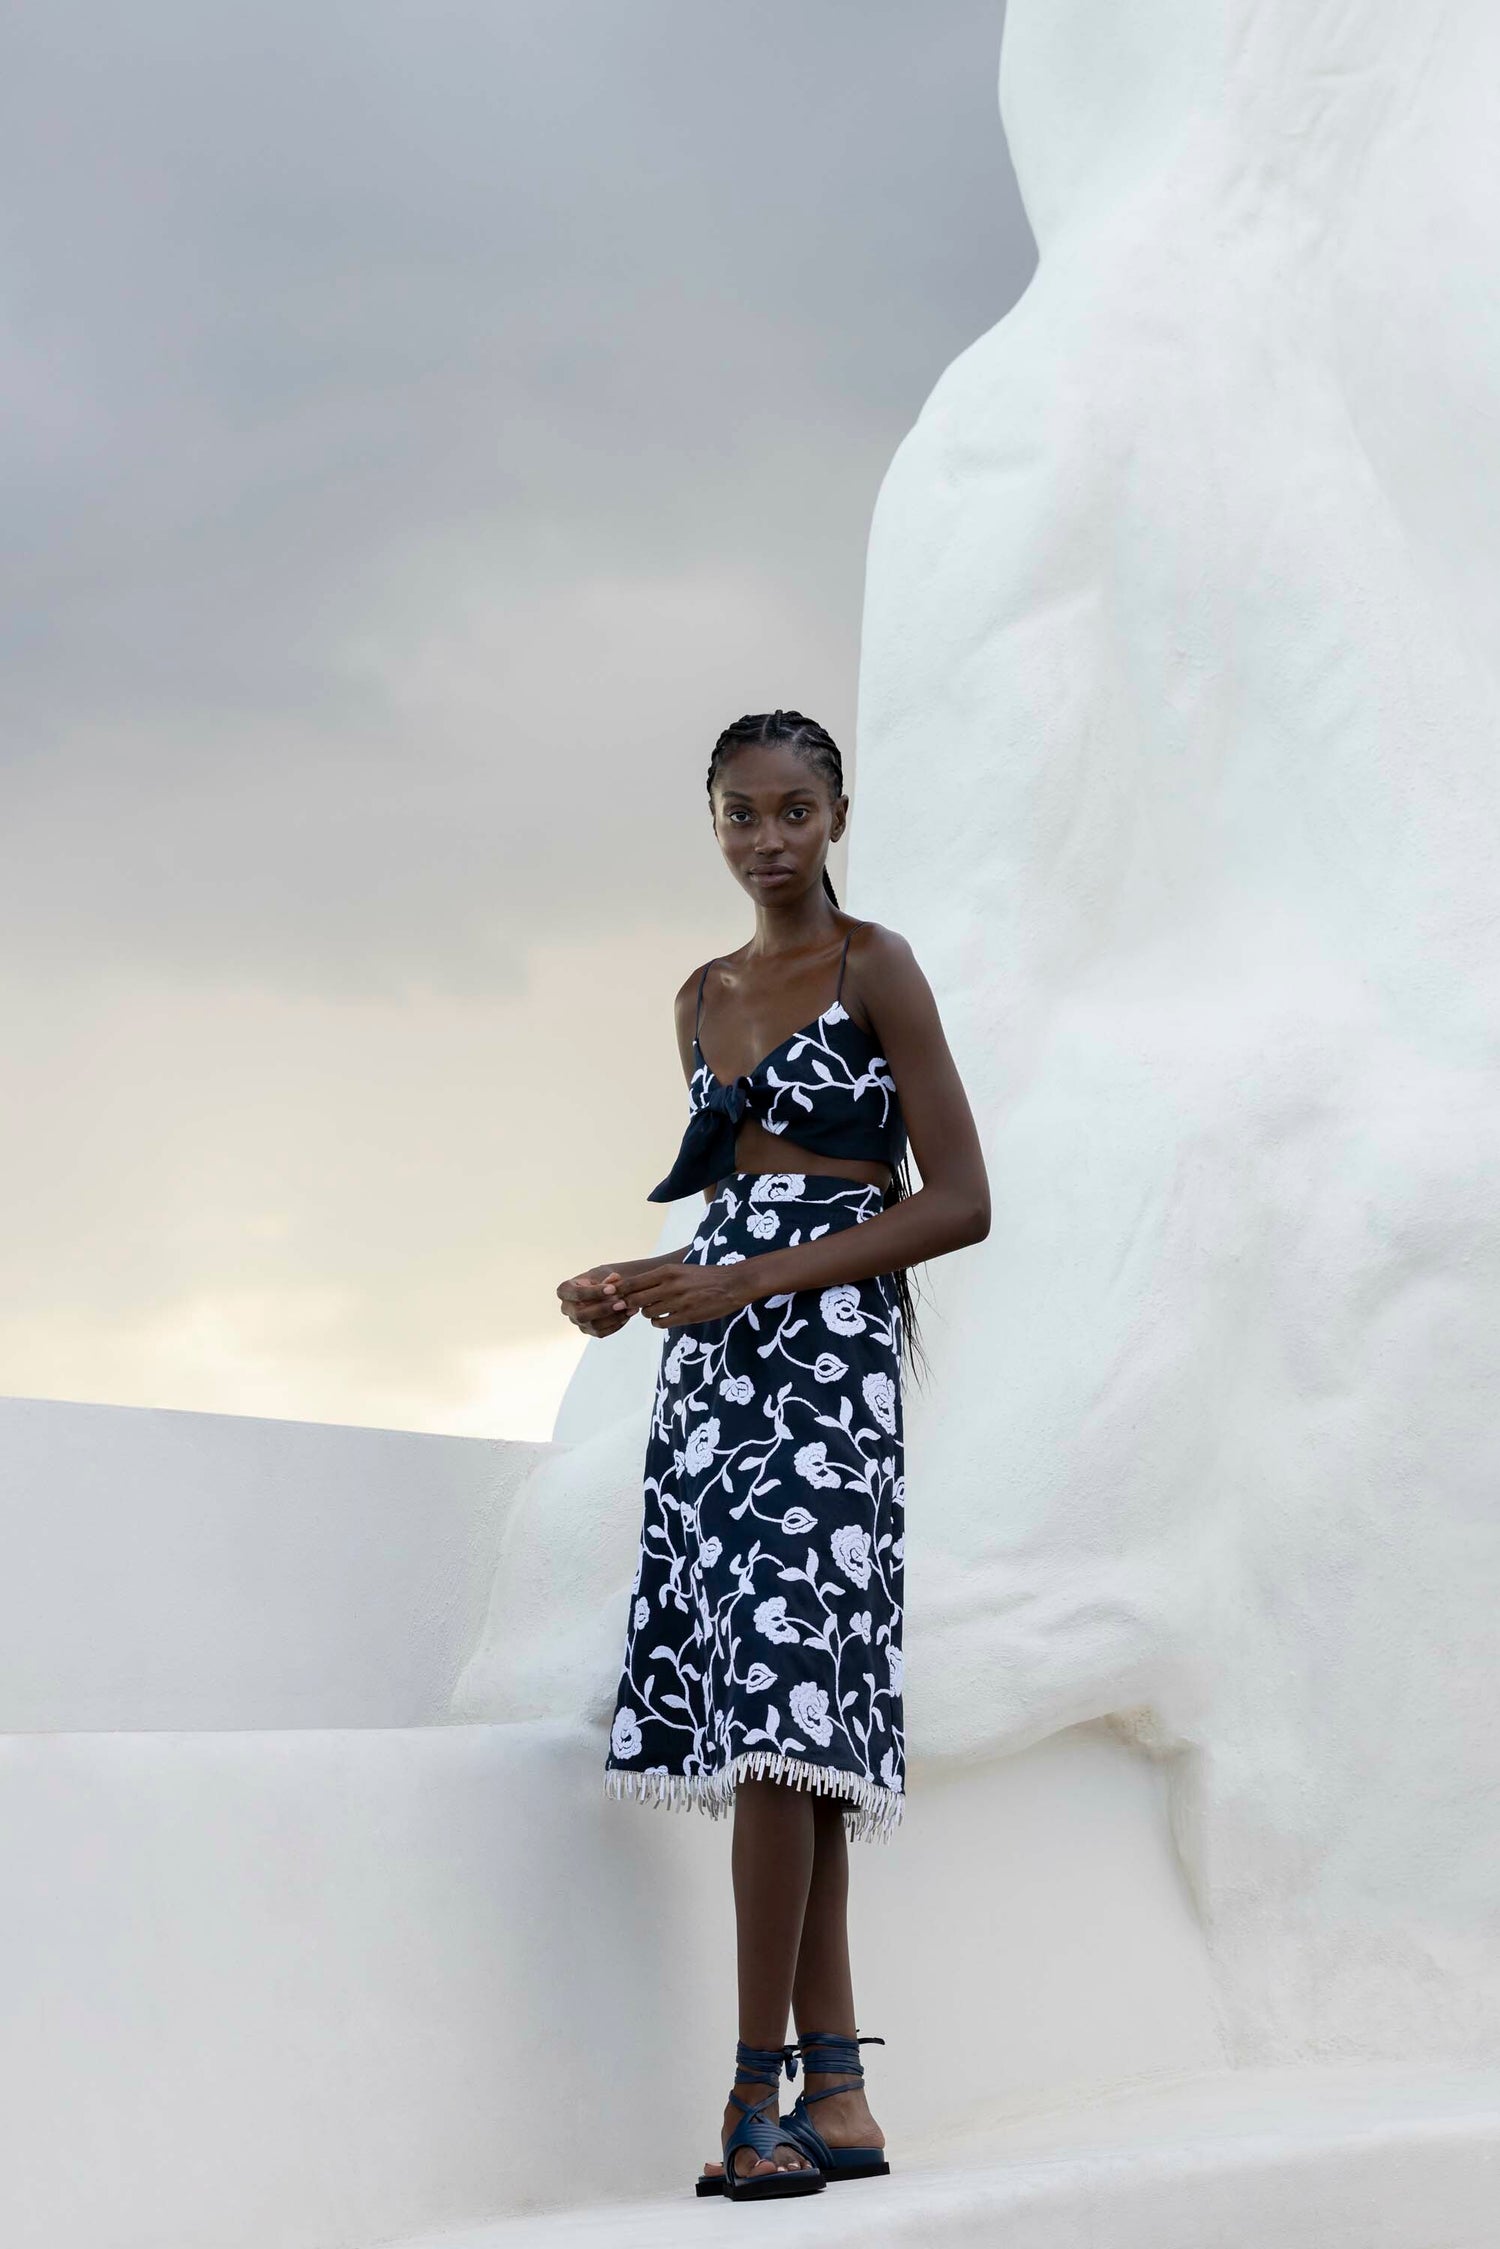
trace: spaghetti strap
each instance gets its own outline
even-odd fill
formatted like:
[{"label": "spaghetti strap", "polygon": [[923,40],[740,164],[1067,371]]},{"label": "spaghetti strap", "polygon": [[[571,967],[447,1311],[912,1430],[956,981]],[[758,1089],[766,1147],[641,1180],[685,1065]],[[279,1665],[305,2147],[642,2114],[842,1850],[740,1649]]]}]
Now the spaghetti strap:
[{"label": "spaghetti strap", "polygon": [[853,932],[852,929],[846,936],[841,957],[839,976],[835,996],[835,1005],[840,1003],[849,947]]},{"label": "spaghetti strap", "polygon": [[701,1017],[704,994],[708,972],[715,963],[713,959],[704,964],[698,989],[694,1036],[696,1041],[701,1029]]}]

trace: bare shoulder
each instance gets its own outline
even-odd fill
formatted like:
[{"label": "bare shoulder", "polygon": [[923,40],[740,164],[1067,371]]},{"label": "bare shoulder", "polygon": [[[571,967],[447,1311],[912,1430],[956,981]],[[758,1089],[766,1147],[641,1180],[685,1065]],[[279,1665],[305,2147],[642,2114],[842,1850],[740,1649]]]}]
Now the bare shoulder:
[{"label": "bare shoulder", "polygon": [[859,989],[874,998],[883,990],[903,990],[920,974],[913,950],[905,937],[884,925],[874,922],[862,922],[850,933],[849,964],[855,973]]},{"label": "bare shoulder", "polygon": [[917,1039],[927,1042],[941,1034],[934,995],[906,937],[879,923],[866,923],[852,935],[849,954],[850,973],[846,989],[855,1011],[886,1045],[893,1052],[895,1044]]}]

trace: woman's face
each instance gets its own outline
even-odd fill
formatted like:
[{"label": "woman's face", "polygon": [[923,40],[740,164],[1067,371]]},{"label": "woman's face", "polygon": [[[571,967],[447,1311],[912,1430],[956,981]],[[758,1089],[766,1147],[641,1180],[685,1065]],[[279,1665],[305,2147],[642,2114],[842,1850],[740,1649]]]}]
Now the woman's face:
[{"label": "woman's face", "polygon": [[743,746],[722,763],[715,781],[712,798],[713,829],[732,874],[758,905],[787,905],[819,885],[830,842],[842,835],[847,814],[847,797],[832,798],[828,783],[803,756],[785,743]]}]

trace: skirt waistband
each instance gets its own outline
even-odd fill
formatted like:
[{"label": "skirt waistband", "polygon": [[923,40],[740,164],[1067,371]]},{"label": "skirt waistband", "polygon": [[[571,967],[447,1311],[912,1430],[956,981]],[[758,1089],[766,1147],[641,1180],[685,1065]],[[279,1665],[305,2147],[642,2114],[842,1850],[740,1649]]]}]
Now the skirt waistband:
[{"label": "skirt waistband", "polygon": [[738,1206],[833,1205],[846,1208],[862,1218],[873,1215],[884,1207],[884,1193],[879,1187],[827,1174],[803,1173],[740,1173],[732,1174],[720,1182],[709,1210],[723,1201],[727,1193],[733,1195]]}]

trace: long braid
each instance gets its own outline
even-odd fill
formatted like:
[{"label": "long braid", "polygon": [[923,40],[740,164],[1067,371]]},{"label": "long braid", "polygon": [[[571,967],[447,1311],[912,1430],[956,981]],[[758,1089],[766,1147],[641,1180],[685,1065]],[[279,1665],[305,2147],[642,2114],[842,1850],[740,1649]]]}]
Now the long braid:
[{"label": "long braid", "polygon": [[[714,745],[707,768],[707,788],[710,798],[721,767],[741,747],[786,743],[824,779],[834,800],[845,794],[841,753],[833,739],[821,725],[798,711],[778,709],[768,713],[743,715],[721,733]],[[917,1330],[914,1276],[904,1267],[891,1275],[900,1311],[903,1349],[910,1371],[919,1376],[925,1360]],[[884,1194],[883,1207],[887,1209],[913,1193],[909,1159],[903,1155]],[[822,877],[823,890],[836,909],[839,902],[825,864]]]}]

